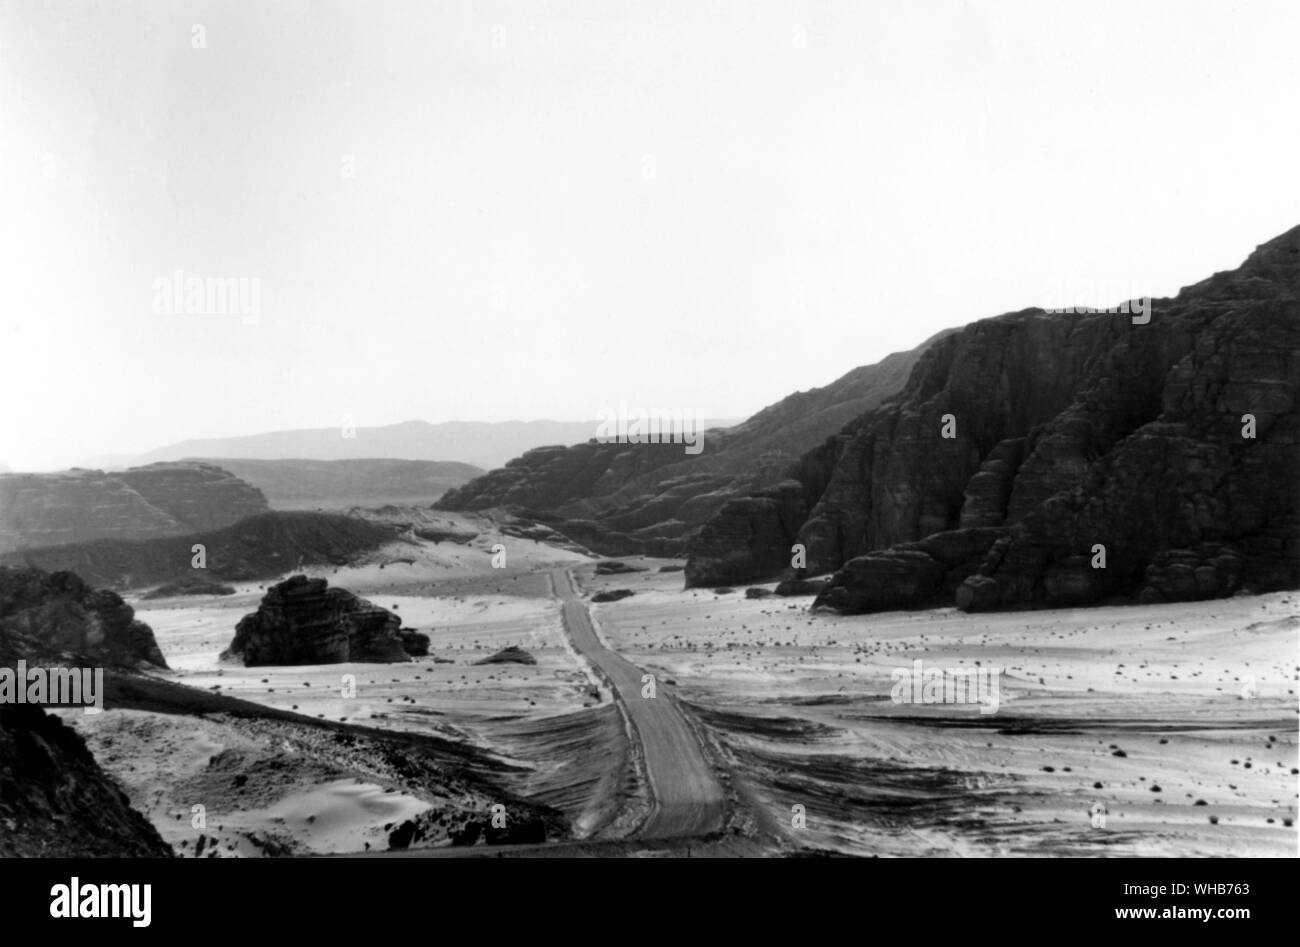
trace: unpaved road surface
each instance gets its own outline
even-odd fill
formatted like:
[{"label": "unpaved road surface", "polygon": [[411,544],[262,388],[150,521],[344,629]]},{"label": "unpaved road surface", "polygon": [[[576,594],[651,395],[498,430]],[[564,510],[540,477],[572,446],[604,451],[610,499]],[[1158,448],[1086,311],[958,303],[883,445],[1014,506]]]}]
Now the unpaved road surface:
[{"label": "unpaved road surface", "polygon": [[616,702],[623,708],[640,743],[653,807],[637,836],[649,839],[683,838],[715,832],[721,828],[724,806],[723,792],[706,759],[702,746],[683,712],[656,680],[655,698],[642,697],[645,671],[604,646],[596,635],[587,607],[580,599],[570,574],[564,568],[551,571],[556,595],[562,603],[564,626],[573,646],[614,685]]}]

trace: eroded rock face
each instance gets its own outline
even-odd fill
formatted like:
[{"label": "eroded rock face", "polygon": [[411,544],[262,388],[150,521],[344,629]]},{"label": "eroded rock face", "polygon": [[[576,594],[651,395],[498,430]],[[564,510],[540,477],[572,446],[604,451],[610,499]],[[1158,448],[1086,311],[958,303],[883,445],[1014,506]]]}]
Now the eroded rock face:
[{"label": "eroded rock face", "polygon": [[173,853],[150,822],[131,807],[126,795],[98,765],[79,735],[55,716],[34,705],[0,704],[0,857],[171,857]]},{"label": "eroded rock face", "polygon": [[51,474],[0,474],[0,552],[40,548],[105,539],[140,540],[180,535],[224,527],[269,508],[262,493],[220,467],[194,462],[154,464],[117,473],[77,469]]},{"label": "eroded rock face", "polygon": [[730,500],[703,529],[692,547],[694,551],[685,568],[686,587],[709,586],[731,583],[740,584],[756,576],[770,576],[778,573],[789,566],[798,531],[807,514],[807,501],[802,485],[796,481],[786,481],[746,497]]},{"label": "eroded rock face", "polygon": [[[787,570],[791,543],[805,544],[809,573],[838,570],[816,603],[849,612],[955,603],[974,610],[1035,605],[1079,605],[1140,596],[1149,601],[1260,591],[1300,585],[1300,530],[1295,483],[1300,479],[1300,227],[1260,247],[1240,268],[1187,288],[1174,299],[1153,300],[1149,323],[1135,325],[1128,314],[1059,314],[1028,310],[978,322],[933,343],[921,358],[899,398],[856,419],[793,466],[781,505],[761,495],[727,504],[702,530],[690,549],[687,584],[701,586],[766,578]],[[941,437],[945,414],[955,419],[956,437]],[[1255,418],[1254,438],[1241,436],[1247,413]],[[1097,547],[1105,547],[1105,568],[1095,567]]]},{"label": "eroded rock face", "polygon": [[63,655],[105,666],[134,667],[145,664],[163,668],[168,667],[150,627],[134,618],[134,609],[113,591],[92,589],[74,573],[0,567],[0,659],[56,657]]},{"label": "eroded rock face", "polygon": [[248,666],[344,663],[387,663],[409,661],[412,654],[428,653],[428,636],[402,629],[399,616],[339,588],[329,588],[326,580],[297,575],[269,588],[257,611],[240,619],[232,645],[220,657],[237,660]]}]

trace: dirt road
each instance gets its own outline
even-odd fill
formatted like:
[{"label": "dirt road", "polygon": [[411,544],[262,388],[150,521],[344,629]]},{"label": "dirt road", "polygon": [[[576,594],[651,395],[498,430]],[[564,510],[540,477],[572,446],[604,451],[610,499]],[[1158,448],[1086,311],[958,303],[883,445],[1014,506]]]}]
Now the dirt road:
[{"label": "dirt road", "polygon": [[723,792],[684,713],[665,691],[662,681],[656,681],[654,698],[642,697],[645,671],[604,646],[596,635],[587,607],[580,599],[571,575],[564,568],[551,571],[555,593],[562,603],[564,626],[573,646],[613,684],[616,700],[627,715],[634,737],[640,741],[652,804],[651,813],[637,836],[651,839],[678,838],[706,834],[720,829],[724,809]]}]

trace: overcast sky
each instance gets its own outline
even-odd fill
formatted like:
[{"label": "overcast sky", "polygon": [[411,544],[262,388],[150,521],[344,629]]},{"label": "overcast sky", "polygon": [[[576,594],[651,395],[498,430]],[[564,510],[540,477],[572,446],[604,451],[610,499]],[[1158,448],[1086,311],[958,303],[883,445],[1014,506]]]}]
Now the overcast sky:
[{"label": "overcast sky", "polygon": [[[616,403],[695,410],[705,417],[737,417],[921,341],[941,328],[1032,305],[1114,302],[1129,295],[1163,295],[1239,262],[1258,244],[1300,222],[1300,3],[1280,2],[615,2],[63,2],[7,0],[0,6],[0,397],[0,461],[15,469],[47,469],[191,438],[335,425],[347,414],[361,427],[407,420],[587,419]],[[260,280],[260,317],[157,312],[154,282],[184,276]]]}]

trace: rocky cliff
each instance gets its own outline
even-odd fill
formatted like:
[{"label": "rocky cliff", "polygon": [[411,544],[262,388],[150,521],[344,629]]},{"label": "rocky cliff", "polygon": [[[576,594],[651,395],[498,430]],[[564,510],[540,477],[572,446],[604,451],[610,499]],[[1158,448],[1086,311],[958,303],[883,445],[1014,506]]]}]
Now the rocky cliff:
[{"label": "rocky cliff", "polygon": [[15,569],[0,567],[0,663],[11,665],[20,658],[31,662],[66,663],[132,668],[144,665],[168,667],[149,626],[135,619],[134,610],[113,591],[90,588],[81,578],[70,572],[47,573],[37,569]]},{"label": "rocky cliff", "polygon": [[575,446],[539,447],[447,494],[435,506],[440,509],[466,511],[502,508],[541,521],[586,547],[606,555],[679,555],[692,535],[726,503],[779,477],[803,452],[900,389],[924,347],[891,355],[878,363],[858,368],[823,388],[793,394],[732,428],[704,432],[702,452],[686,455],[682,444],[581,443]]},{"label": "rocky cliff", "polygon": [[269,509],[262,493],[222,468],[201,462],[157,463],[116,473],[77,469],[51,474],[0,474],[0,552],[106,539],[136,540],[177,535],[220,528]]},{"label": "rocky cliff", "polygon": [[234,640],[221,659],[236,659],[248,666],[342,663],[347,662],[385,663],[411,660],[409,656],[427,653],[429,637],[400,628],[400,617],[340,588],[328,588],[326,579],[310,579],[300,574],[269,588],[257,611],[244,617],[237,626]]},{"label": "rocky cliff", "polygon": [[1300,474],[1300,421],[1295,410],[1300,373],[1300,227],[1258,248],[1242,266],[1185,289],[1176,298],[1153,300],[1149,322],[1137,325],[1128,313],[1069,314],[1027,310],[977,322],[930,344],[897,398],[858,417],[792,465],[784,482],[724,505],[691,543],[687,585],[728,584],[775,575],[790,567],[792,545],[804,544],[809,572],[836,572],[817,604],[849,612],[955,603],[967,609],[1092,603],[1115,599],[1169,600],[1292,587],[1300,582],[1296,483]]},{"label": "rocky cliff", "polygon": [[0,705],[0,857],[170,857],[173,853],[147,819],[132,808],[126,795],[97,764],[79,734],[36,705]]}]

